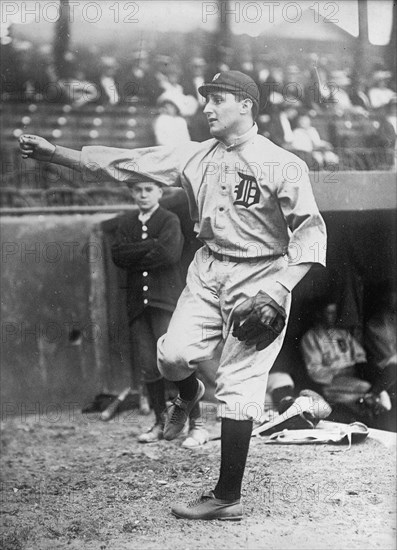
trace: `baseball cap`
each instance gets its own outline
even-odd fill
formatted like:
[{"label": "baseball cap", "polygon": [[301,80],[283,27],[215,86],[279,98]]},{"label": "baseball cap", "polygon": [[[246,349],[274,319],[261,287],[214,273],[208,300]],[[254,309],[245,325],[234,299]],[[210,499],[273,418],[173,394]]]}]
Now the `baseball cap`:
[{"label": "baseball cap", "polygon": [[239,71],[230,70],[218,73],[214,76],[211,82],[205,83],[197,89],[204,98],[210,93],[217,91],[228,92],[233,94],[244,93],[252,100],[257,110],[259,106],[260,96],[258,87],[253,79],[247,75]]}]

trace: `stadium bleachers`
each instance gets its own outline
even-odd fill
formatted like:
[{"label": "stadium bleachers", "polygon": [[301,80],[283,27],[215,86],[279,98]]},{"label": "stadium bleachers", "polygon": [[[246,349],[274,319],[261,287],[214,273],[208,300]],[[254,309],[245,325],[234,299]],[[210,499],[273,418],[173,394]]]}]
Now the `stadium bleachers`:
[{"label": "stadium bleachers", "polygon": [[88,145],[110,145],[114,147],[131,148],[153,145],[154,139],[152,124],[156,111],[143,104],[131,104],[112,106],[88,104],[79,109],[73,109],[70,105],[37,103],[10,103],[5,102],[2,107],[1,120],[1,145],[2,173],[0,189],[0,203],[2,207],[72,205],[111,204],[125,201],[127,195],[107,182],[102,182],[102,188],[84,189],[85,185],[80,175],[75,172],[54,165],[39,163],[30,159],[23,161],[20,157],[17,140],[22,133],[36,134],[67,147],[78,149]]},{"label": "stadium bleachers", "polygon": [[[141,102],[111,106],[88,104],[78,109],[62,104],[18,102],[3,102],[1,116],[1,144],[2,174],[0,188],[0,207],[19,207],[117,204],[132,200],[126,194],[126,189],[117,188],[113,182],[101,182],[100,186],[87,188],[80,175],[74,171],[50,164],[40,163],[30,159],[23,161],[19,153],[17,139],[23,133],[30,133],[42,136],[53,142],[77,149],[87,145],[109,145],[114,147],[133,148],[154,145],[153,120],[157,113],[156,109]],[[368,139],[376,130],[379,123],[375,118],[351,117],[334,118],[325,113],[314,118],[313,123],[325,140],[333,141],[339,160],[338,170],[390,170],[394,165],[394,149],[370,148],[366,147]],[[313,171],[317,166],[311,165],[310,158],[304,158]]]}]

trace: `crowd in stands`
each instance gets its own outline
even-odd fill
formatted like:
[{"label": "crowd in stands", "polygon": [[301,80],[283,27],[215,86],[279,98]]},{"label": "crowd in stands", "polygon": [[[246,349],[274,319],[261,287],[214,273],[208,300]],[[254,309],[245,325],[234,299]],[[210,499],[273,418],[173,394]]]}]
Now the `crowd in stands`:
[{"label": "crowd in stands", "polygon": [[[69,104],[78,110],[88,103],[112,106],[139,100],[154,108],[158,108],[163,116],[157,124],[161,128],[165,116],[172,117],[177,134],[182,137],[200,141],[209,137],[207,126],[200,107],[202,100],[197,91],[198,86],[221,70],[234,69],[247,73],[259,84],[262,102],[257,123],[261,133],[278,144],[296,152],[315,170],[339,163],[339,151],[344,148],[383,150],[393,151],[396,140],[396,92],[392,73],[381,63],[375,64],[369,75],[355,74],[353,69],[342,69],[332,55],[319,57],[315,54],[303,55],[300,64],[293,62],[284,65],[267,54],[253,56],[248,53],[237,56],[228,48],[223,48],[217,61],[199,54],[186,59],[141,49],[122,59],[102,54],[96,47],[75,53],[70,51],[65,54],[61,69],[55,67],[50,44],[35,46],[28,42],[14,40],[3,53],[3,65],[2,98],[23,101],[45,101]],[[390,153],[384,164],[394,166],[394,154]],[[185,118],[189,126],[188,133],[181,121],[175,116]],[[165,113],[167,109],[176,110],[176,114]],[[163,143],[166,137],[160,136],[158,143]]]}]

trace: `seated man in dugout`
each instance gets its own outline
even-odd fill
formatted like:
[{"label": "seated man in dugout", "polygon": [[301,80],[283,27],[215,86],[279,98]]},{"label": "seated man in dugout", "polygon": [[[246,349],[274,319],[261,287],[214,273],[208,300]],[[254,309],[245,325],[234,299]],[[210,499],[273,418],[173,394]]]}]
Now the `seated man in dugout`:
[{"label": "seated man in dugout", "polygon": [[366,401],[371,403],[372,413],[377,414],[388,409],[389,400],[386,392],[380,391],[365,378],[368,372],[367,358],[365,351],[359,342],[345,329],[337,327],[338,312],[336,303],[331,300],[326,300],[317,304],[317,321],[314,327],[305,333],[301,341],[301,348],[308,375],[312,381],[321,388],[321,392],[331,405],[343,405],[357,415],[362,415],[365,409],[361,405],[370,394],[373,399]]}]

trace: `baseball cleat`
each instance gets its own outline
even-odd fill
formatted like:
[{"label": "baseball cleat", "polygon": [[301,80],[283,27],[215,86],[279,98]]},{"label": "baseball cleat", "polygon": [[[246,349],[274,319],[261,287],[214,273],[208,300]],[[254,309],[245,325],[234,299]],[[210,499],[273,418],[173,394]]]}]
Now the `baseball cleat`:
[{"label": "baseball cleat", "polygon": [[221,520],[238,521],[242,519],[243,515],[243,508],[240,499],[232,501],[217,499],[212,491],[203,492],[201,496],[185,504],[177,504],[173,506],[171,510],[172,514],[178,518],[201,520]]},{"label": "baseball cleat", "polygon": [[164,432],[164,439],[169,440],[175,439],[183,429],[192,409],[202,398],[205,392],[204,384],[199,380],[197,380],[198,386],[195,397],[189,401],[184,400],[178,395],[168,410],[168,415],[165,423]]}]

